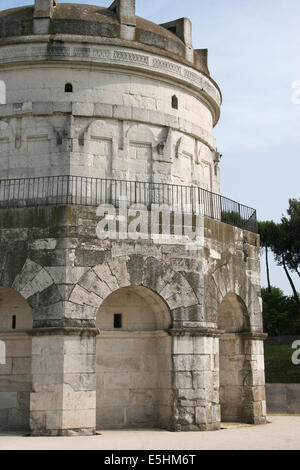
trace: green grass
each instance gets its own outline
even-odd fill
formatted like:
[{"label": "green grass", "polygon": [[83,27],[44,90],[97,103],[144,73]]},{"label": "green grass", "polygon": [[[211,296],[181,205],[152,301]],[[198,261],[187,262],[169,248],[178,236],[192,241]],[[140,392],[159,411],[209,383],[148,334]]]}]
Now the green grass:
[{"label": "green grass", "polygon": [[295,352],[290,345],[271,345],[265,344],[265,359],[266,379],[266,383],[300,383],[300,365],[293,365],[291,358],[293,353]]}]

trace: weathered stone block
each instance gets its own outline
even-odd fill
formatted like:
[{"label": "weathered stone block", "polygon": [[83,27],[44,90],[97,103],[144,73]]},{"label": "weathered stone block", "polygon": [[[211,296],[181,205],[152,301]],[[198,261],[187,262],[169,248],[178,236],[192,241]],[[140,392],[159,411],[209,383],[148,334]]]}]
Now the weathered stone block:
[{"label": "weathered stone block", "polygon": [[17,405],[17,393],[15,392],[0,392],[0,408],[1,410],[6,409],[15,408]]},{"label": "weathered stone block", "polygon": [[62,429],[72,429],[70,430],[79,429],[90,428],[95,431],[96,427],[96,419],[95,408],[91,409],[77,410],[75,414],[73,410],[68,410],[64,411],[62,418]]},{"label": "weathered stone block", "polygon": [[191,389],[193,385],[192,378],[192,373],[190,372],[176,372],[174,378],[174,384],[175,388],[180,389]]},{"label": "weathered stone block", "polygon": [[76,354],[71,354],[64,356],[64,373],[95,373],[95,359],[94,354],[87,355],[87,354],[80,355]]},{"label": "weathered stone block", "polygon": [[196,389],[209,389],[210,386],[211,388],[212,382],[212,376],[210,372],[209,371],[205,371],[197,372],[193,371],[192,375],[193,379],[193,388]]},{"label": "weathered stone block", "polygon": [[173,339],[173,352],[175,355],[178,354],[185,354],[189,355],[193,354],[193,338],[188,336],[174,336]]},{"label": "weathered stone block", "polygon": [[113,407],[110,407],[102,406],[97,409],[97,424],[98,422],[101,428],[109,427],[107,428],[116,427],[120,427],[126,425],[124,417],[125,419],[123,412],[122,414],[123,409],[117,406]]},{"label": "weathered stone block", "polygon": [[63,394],[62,390],[58,392],[36,392],[31,394],[30,404],[30,408],[32,412],[40,412],[55,411],[55,410],[59,411],[63,410]]},{"label": "weathered stone block", "polygon": [[96,308],[100,308],[99,307],[102,301],[101,297],[100,297],[92,292],[90,292],[87,290],[78,285],[77,284],[72,293],[70,298],[70,302],[75,303],[73,304],[85,305]]},{"label": "weathered stone block", "polygon": [[195,336],[197,337],[193,337],[193,350],[194,354],[200,355],[205,354],[212,354],[214,350],[213,348],[214,342],[214,338],[210,337],[200,336]]},{"label": "weathered stone block", "polygon": [[207,423],[207,416],[206,407],[196,407],[195,410],[195,418],[196,424],[202,425],[206,425]]},{"label": "weathered stone block", "polygon": [[191,355],[174,355],[173,358],[174,371],[176,372],[179,371],[191,371],[193,368],[193,361],[194,357]]},{"label": "weathered stone block", "polygon": [[32,363],[31,358],[14,358],[13,361],[13,365],[12,374],[18,375],[22,375],[31,374],[32,370]]},{"label": "weathered stone block", "polygon": [[119,389],[123,389],[124,387],[128,387],[131,381],[131,377],[129,373],[119,373],[116,377],[116,374],[107,372],[105,372],[104,375],[104,388],[108,390],[113,389],[111,390]]}]

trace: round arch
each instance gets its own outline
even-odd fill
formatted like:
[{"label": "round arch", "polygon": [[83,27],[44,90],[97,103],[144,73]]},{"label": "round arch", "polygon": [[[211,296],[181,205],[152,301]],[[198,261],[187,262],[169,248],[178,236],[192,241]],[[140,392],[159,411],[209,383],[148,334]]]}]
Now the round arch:
[{"label": "round arch", "polygon": [[172,385],[171,338],[166,331],[171,325],[171,319],[170,310],[162,298],[151,290],[142,286],[131,286],[118,289],[106,298],[98,311],[96,325],[102,331],[97,339],[97,366],[96,370],[97,382],[97,429],[114,428],[146,428],[159,427],[166,428],[170,427],[172,412]]},{"label": "round arch", "polygon": [[205,276],[204,297],[204,306],[206,313],[217,326],[219,322],[219,316],[220,306],[227,295],[235,295],[247,313],[251,331],[263,331],[262,312],[262,302],[260,292],[260,286],[253,283],[250,277],[243,271],[239,271],[239,282],[236,281],[237,277],[232,259],[229,259],[227,264],[221,264],[211,272]]},{"label": "round arch", "polygon": [[165,330],[171,327],[171,316],[169,308],[162,298],[151,290],[143,286],[131,286],[121,288],[111,294],[102,304],[97,317],[97,326],[101,331],[113,329],[114,312],[124,309],[126,304],[126,313],[122,319],[122,327],[124,331],[140,331]]},{"label": "round arch", "polygon": [[219,307],[218,314],[218,328],[227,332],[225,333],[234,333],[250,331],[251,328],[250,323],[250,319],[248,313],[247,308],[244,302],[241,297],[233,293],[228,293],[224,298],[221,303]]},{"label": "round arch", "polygon": [[249,366],[246,354],[245,335],[243,334],[251,331],[250,320],[247,308],[241,297],[234,293],[228,293],[223,299],[219,306],[218,313],[218,328],[225,333],[220,337],[219,350],[219,367],[220,389],[221,421],[226,422],[249,422],[249,393],[247,393],[247,378],[249,374]]},{"label": "round arch", "polygon": [[193,289],[185,277],[179,272],[175,271],[167,264],[151,256],[131,255],[114,258],[109,262],[97,265],[85,272],[78,282],[74,290],[72,295],[80,294],[80,288],[93,294],[93,301],[97,306],[96,311],[100,308],[103,303],[113,292],[121,288],[138,286],[146,288],[161,299],[167,307],[173,320],[174,311],[185,308],[196,306],[199,302]]},{"label": "round arch", "polygon": [[17,291],[11,288],[0,286],[0,332],[9,332],[14,330],[19,331],[23,331],[31,329],[33,324],[32,313],[31,308],[25,298]]}]

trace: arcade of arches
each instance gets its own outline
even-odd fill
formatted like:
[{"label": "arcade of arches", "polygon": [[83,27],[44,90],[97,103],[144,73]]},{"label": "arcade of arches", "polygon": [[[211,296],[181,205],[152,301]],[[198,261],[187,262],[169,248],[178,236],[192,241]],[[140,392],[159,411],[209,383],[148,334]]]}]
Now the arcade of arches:
[{"label": "arcade of arches", "polygon": [[[95,406],[96,424],[96,429],[120,428],[158,428],[173,429],[175,397],[186,387],[185,394],[209,393],[210,387],[217,387],[216,383],[205,384],[204,377],[211,373],[201,365],[203,359],[209,358],[209,363],[214,356],[215,369],[219,372],[219,390],[213,406],[221,406],[221,421],[226,422],[253,422],[253,386],[249,358],[259,357],[249,355],[252,342],[247,339],[251,329],[246,307],[241,298],[234,294],[227,294],[219,307],[218,328],[224,332],[217,342],[219,354],[209,355],[200,355],[200,348],[206,338],[181,337],[177,338],[170,334],[172,323],[169,307],[161,297],[149,289],[141,286],[132,286],[116,290],[103,301],[96,318],[96,326],[101,332],[95,341],[96,357],[95,361],[96,383],[95,392],[96,402]],[[5,352],[5,360],[0,363],[0,429],[29,429],[31,395],[36,371],[32,370],[32,339],[28,332],[32,327],[32,312],[26,300],[17,292],[8,288],[0,287],[0,344]],[[189,386],[188,375],[195,376],[208,390],[194,389],[195,385]],[[53,336],[50,342],[54,348],[63,340]],[[65,341],[65,352],[68,342],[74,346],[77,340],[71,338]],[[76,364],[70,364],[72,370],[76,371]]]}]

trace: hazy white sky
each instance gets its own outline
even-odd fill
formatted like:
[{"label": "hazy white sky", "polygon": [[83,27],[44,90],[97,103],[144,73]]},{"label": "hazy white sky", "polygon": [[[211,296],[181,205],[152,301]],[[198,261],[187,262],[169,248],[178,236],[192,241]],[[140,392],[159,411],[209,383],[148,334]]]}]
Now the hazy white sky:
[{"label": "hazy white sky", "polygon": [[[300,134],[300,98],[298,106],[292,102],[293,86],[297,80],[300,90],[300,30],[299,26],[300,12],[300,0],[184,0],[136,0],[137,14],[157,23],[161,23],[182,17],[189,17],[193,23],[193,40],[195,48],[208,48],[210,69],[212,76],[220,86],[223,94],[223,102],[221,119],[215,130],[219,150],[223,155],[221,164],[222,194],[257,209],[259,220],[272,219],[278,222],[288,206],[288,198],[300,198],[300,160],[299,156]],[[271,273],[272,283],[290,293],[290,288],[282,269],[274,266]],[[1,9],[11,8],[33,3],[25,0],[0,0]],[[101,6],[109,6],[113,0],[78,0],[78,3],[95,4]],[[299,277],[295,279],[300,290]],[[263,268],[263,284],[265,284],[265,277]]]}]

